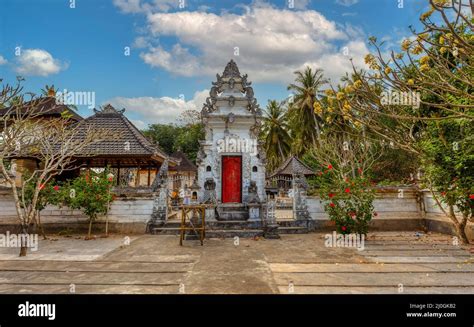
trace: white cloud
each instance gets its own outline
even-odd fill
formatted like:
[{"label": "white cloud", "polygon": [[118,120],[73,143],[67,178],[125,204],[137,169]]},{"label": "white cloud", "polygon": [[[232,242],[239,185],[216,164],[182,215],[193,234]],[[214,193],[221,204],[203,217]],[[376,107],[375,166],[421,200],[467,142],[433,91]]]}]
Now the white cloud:
[{"label": "white cloud", "polygon": [[7,63],[8,62],[4,57],[0,55],[0,65],[3,65]]},{"label": "white cloud", "polygon": [[352,66],[349,58],[352,58],[355,66],[360,67],[365,67],[364,61],[364,57],[368,52],[365,43],[359,40],[349,42],[345,45],[346,49],[342,49],[336,53],[328,53],[314,59],[314,60],[306,62],[299,69],[303,69],[305,65],[317,68],[323,68],[324,70],[325,76],[329,77],[333,83],[337,84],[342,76],[344,76],[346,72],[351,73],[352,71]]},{"label": "white cloud", "polygon": [[359,2],[359,0],[336,0],[336,3],[340,5],[342,5],[348,7],[353,5]]},{"label": "white cloud", "polygon": [[170,10],[179,6],[179,0],[154,0],[150,2],[138,0],[113,0],[113,4],[117,7],[124,13],[143,13],[159,11],[163,11],[165,12]]},{"label": "white cloud", "polygon": [[199,63],[198,58],[189,53],[188,49],[184,48],[179,44],[175,44],[169,53],[161,47],[151,47],[148,52],[140,55],[144,62],[153,67],[160,67],[162,68],[167,67],[172,68],[174,73],[183,76],[192,76],[199,75]]},{"label": "white cloud", "polygon": [[195,93],[193,99],[186,101],[187,100],[182,98],[162,97],[158,98],[154,97],[138,97],[134,98],[116,97],[104,102],[112,104],[116,108],[125,108],[127,113],[138,117],[140,119],[132,120],[132,122],[139,128],[145,128],[148,124],[157,123],[161,123],[165,124],[170,123],[175,123],[180,114],[187,110],[196,110],[200,111],[205,100],[209,95],[209,90],[203,90]]},{"label": "white cloud", "polygon": [[[341,77],[334,74],[345,73],[343,69],[350,68],[350,58],[361,57],[354,61],[358,62],[369,51],[365,44],[366,37],[358,27],[342,25],[328,19],[317,11],[304,9],[310,1],[305,0],[295,1],[296,10],[287,8],[278,8],[268,2],[256,0],[249,6],[237,5],[244,9],[240,14],[223,11],[219,14],[202,11],[188,11],[164,12],[157,9],[156,3],[166,4],[166,1],[144,3],[137,0],[115,0],[115,4],[124,11],[123,3],[128,3],[128,12],[133,12],[139,7],[142,13],[146,15],[145,33],[135,39],[135,46],[142,49],[140,56],[144,62],[152,67],[162,69],[175,75],[188,77],[203,76],[214,76],[221,71],[230,59],[235,59],[242,73],[249,73],[249,79],[255,82],[276,82],[285,84],[294,80],[293,72],[307,64],[324,69],[327,76],[335,80]],[[346,46],[349,50],[349,56],[344,56],[341,51]],[[357,1],[343,0],[344,4]],[[169,44],[169,40],[175,40],[173,44]],[[238,57],[233,53],[238,50]]]},{"label": "white cloud", "polygon": [[297,9],[306,9],[310,2],[310,0],[294,0],[294,8]]},{"label": "white cloud", "polygon": [[[266,5],[249,7],[242,15],[227,13],[219,15],[213,13],[197,12],[157,13],[147,15],[148,27],[156,43],[162,37],[175,37],[180,41],[167,50],[161,45],[149,47],[147,51],[141,54],[142,59],[151,66],[160,68],[181,76],[197,76],[202,75],[213,76],[223,68],[230,58],[234,58],[243,72],[249,73],[251,81],[275,81],[286,83],[293,78],[292,72],[307,62],[316,62],[325,57],[337,56],[343,46],[352,46],[355,32],[353,27],[342,27],[313,10],[300,11],[279,9]],[[235,48],[238,47],[239,57],[234,57]],[[353,55],[360,55],[359,51],[353,51]],[[333,63],[328,63],[331,71]],[[369,49],[364,49],[363,54],[367,53]],[[320,66],[326,70],[329,66]],[[349,63],[349,57],[345,66]]]},{"label": "white cloud", "polygon": [[136,127],[140,130],[144,130],[147,129],[147,128],[149,124],[144,122],[145,121],[139,120],[130,119],[130,120],[135,126]]},{"label": "white cloud", "polygon": [[138,48],[145,48],[149,46],[150,46],[150,44],[146,36],[140,36],[134,39],[133,47]]},{"label": "white cloud", "polygon": [[45,77],[52,74],[55,74],[67,68],[67,65],[54,58],[50,53],[45,50],[39,49],[24,49],[18,58],[17,63],[16,72],[22,75],[29,76],[41,76]]},{"label": "white cloud", "polygon": [[139,13],[143,11],[140,1],[141,0],[113,0],[113,4],[119,8],[123,13]]}]

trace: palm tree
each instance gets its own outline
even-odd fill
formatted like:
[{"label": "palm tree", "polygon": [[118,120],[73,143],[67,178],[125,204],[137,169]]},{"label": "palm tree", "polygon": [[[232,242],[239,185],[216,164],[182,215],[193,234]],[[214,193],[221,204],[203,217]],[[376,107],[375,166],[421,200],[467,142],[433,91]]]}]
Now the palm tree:
[{"label": "palm tree", "polygon": [[289,129],[287,121],[287,116],[285,111],[277,101],[273,100],[268,103],[266,110],[264,112],[262,133],[261,138],[264,142],[267,160],[267,168],[271,171],[278,167],[282,160],[284,160],[290,152],[290,137],[288,131]]},{"label": "palm tree", "polygon": [[304,71],[296,71],[295,83],[290,84],[287,89],[294,92],[293,101],[289,107],[290,124],[293,136],[293,142],[292,153],[300,155],[308,148],[315,143],[320,132],[321,119],[314,112],[313,106],[315,101],[321,94],[320,87],[329,82],[323,76],[323,69],[316,69],[313,71],[310,67],[306,67]]}]

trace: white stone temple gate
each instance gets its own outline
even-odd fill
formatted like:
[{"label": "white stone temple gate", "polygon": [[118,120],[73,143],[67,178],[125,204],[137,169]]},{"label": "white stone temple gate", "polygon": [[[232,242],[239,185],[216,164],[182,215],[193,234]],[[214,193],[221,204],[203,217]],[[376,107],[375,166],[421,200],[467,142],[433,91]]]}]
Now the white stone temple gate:
[{"label": "white stone temple gate", "polygon": [[247,81],[247,75],[241,75],[235,62],[231,60],[227,65],[222,75],[217,74],[217,81],[212,83],[212,87],[201,112],[202,120],[205,126],[206,138],[201,143],[201,147],[197,157],[198,171],[198,183],[201,188],[198,201],[217,204],[216,220],[261,220],[261,205],[265,200],[265,162],[264,153],[258,142],[258,136],[262,114],[255,98],[251,83]]}]

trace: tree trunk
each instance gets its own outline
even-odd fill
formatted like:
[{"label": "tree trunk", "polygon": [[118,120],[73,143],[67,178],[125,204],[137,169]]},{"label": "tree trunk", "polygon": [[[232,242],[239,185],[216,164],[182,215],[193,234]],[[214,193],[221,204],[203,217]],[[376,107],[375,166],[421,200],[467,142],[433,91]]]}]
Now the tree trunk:
[{"label": "tree trunk", "polygon": [[435,193],[431,187],[430,186],[430,190],[438,206],[442,211],[453,223],[454,224],[457,236],[460,238],[462,244],[469,244],[469,241],[465,232],[465,228],[467,224],[467,218],[468,218],[467,214],[463,213],[463,217],[461,221],[462,222],[459,222],[455,214],[453,205],[449,205],[448,208],[449,208],[449,212],[446,211],[437,197]]},{"label": "tree trunk", "polygon": [[106,216],[105,234],[105,236],[108,237],[108,213]]},{"label": "tree trunk", "polygon": [[465,225],[467,224],[462,224],[462,223],[455,226],[456,227],[456,231],[460,239],[462,244],[467,245],[469,244],[469,240],[465,232]]},{"label": "tree trunk", "polygon": [[20,242],[21,240],[20,251],[19,256],[22,257],[27,255],[27,250],[26,237],[28,234],[28,227],[22,226],[21,229],[21,233]]},{"label": "tree trunk", "polygon": [[[107,203],[106,219],[105,230],[105,236],[108,237],[108,222],[110,206],[110,200],[108,200]],[[110,186],[108,189],[108,199],[110,199]],[[138,172],[138,177],[139,175],[139,170]]]},{"label": "tree trunk", "polygon": [[91,235],[92,225],[93,220],[92,217],[90,217],[88,233],[87,239],[91,239]]},{"label": "tree trunk", "polygon": [[456,216],[454,210],[454,208],[451,204],[449,207],[449,216],[453,222],[454,223],[457,235],[460,239],[462,244],[467,245],[465,244],[469,244],[469,240],[465,232],[465,228],[467,223],[467,217],[464,213],[461,222],[459,222]]},{"label": "tree trunk", "polygon": [[40,211],[37,211],[37,224],[42,236],[43,236],[43,239],[46,240],[48,239],[45,233],[43,226],[41,222],[40,215]]},{"label": "tree trunk", "polygon": [[460,237],[463,244],[468,244],[470,243],[465,231],[468,220],[468,214],[465,212],[463,212],[463,217],[460,223],[459,224],[459,231],[457,231]]}]

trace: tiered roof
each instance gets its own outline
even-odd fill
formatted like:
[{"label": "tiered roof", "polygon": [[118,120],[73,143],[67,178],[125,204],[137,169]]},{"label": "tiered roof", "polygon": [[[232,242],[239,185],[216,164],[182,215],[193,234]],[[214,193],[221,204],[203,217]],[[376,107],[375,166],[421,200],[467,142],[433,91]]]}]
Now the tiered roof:
[{"label": "tiered roof", "polygon": [[171,157],[176,159],[176,161],[180,163],[174,167],[170,167],[170,171],[185,172],[197,172],[197,168],[187,157],[184,153],[180,151],[177,151],[171,155]]},{"label": "tiered roof", "polygon": [[[89,129],[103,130],[108,131],[109,136],[105,139],[94,143],[84,149],[76,158],[91,158],[95,165],[102,165],[120,162],[121,166],[125,166],[129,165],[134,166],[142,164],[147,165],[153,162],[161,162],[170,157],[157,145],[152,143],[125,117],[124,113],[125,109],[117,110],[110,103],[99,110],[94,110],[95,114],[83,120],[79,125],[84,133],[79,133],[78,137],[84,137]],[[170,165],[176,165],[175,161],[172,159]]]},{"label": "tiered roof", "polygon": [[280,175],[285,175],[289,176],[296,175],[306,175],[304,176],[314,175],[314,171],[305,164],[298,158],[295,156],[290,156],[268,177],[274,177]]},{"label": "tiered roof", "polygon": [[[78,121],[84,120],[75,110],[73,110],[66,105],[57,102],[56,98],[52,96],[38,98],[30,101],[25,102],[22,106],[18,108],[19,113],[23,115],[29,112],[38,118],[53,117],[59,118],[65,115],[69,116],[71,120]],[[8,114],[15,114],[18,109],[11,107],[6,108],[0,109],[0,117]]]}]

